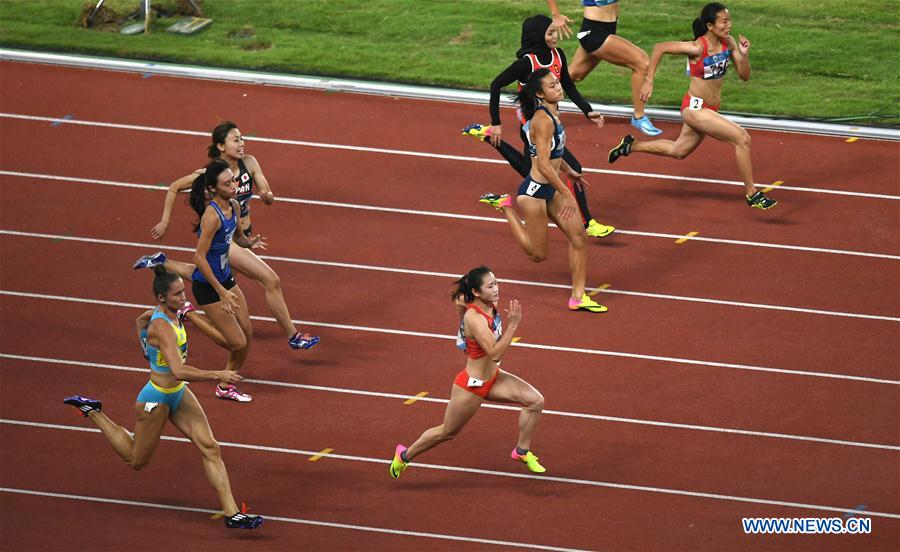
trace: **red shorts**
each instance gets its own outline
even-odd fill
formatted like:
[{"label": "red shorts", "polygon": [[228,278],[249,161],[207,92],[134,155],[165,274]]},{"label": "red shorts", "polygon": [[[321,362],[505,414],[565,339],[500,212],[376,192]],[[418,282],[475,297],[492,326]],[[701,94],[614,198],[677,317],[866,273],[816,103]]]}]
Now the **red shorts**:
[{"label": "red shorts", "polygon": [[[486,398],[498,378],[499,372],[499,368],[497,368],[493,376],[489,380],[482,382],[482,385],[469,386],[470,381],[475,379],[470,377],[465,369],[458,373],[454,381],[454,384],[476,395]],[[476,383],[481,380],[475,380],[470,383]]]},{"label": "red shorts", "polygon": [[[681,106],[681,111],[682,111],[689,107],[691,102],[691,98],[690,94],[685,94]],[[720,105],[713,106],[709,105],[704,102],[701,109],[709,109],[718,113]]]}]

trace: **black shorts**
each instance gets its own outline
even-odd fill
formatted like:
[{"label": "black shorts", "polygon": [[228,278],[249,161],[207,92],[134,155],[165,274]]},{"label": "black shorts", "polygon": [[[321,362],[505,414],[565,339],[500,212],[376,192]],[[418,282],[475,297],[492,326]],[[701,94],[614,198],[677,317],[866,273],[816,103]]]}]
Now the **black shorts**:
[{"label": "black shorts", "polygon": [[[221,298],[214,288],[209,283],[192,280],[192,291],[196,302],[198,306],[203,306],[219,302]],[[227,291],[236,285],[233,275],[228,277],[225,281],[220,283]]]},{"label": "black shorts", "polygon": [[587,19],[583,19],[582,25],[580,30],[577,34],[580,44],[585,51],[591,53],[599,49],[605,42],[608,36],[616,34],[617,22],[604,22]]},{"label": "black shorts", "polygon": [[529,175],[521,184],[518,190],[518,195],[524,195],[526,196],[544,200],[549,203],[555,194],[556,190],[550,183],[541,183],[534,181]]}]

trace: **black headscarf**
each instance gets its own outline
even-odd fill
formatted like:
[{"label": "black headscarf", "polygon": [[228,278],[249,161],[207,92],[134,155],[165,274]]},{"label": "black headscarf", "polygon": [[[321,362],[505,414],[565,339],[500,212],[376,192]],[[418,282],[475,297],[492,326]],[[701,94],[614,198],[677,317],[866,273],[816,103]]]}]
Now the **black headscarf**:
[{"label": "black headscarf", "polygon": [[551,18],[545,15],[535,15],[524,20],[522,25],[521,48],[516,52],[516,57],[520,58],[527,54],[537,54],[540,58],[544,54],[549,55],[550,51],[546,44],[545,37],[548,28],[552,23]]}]

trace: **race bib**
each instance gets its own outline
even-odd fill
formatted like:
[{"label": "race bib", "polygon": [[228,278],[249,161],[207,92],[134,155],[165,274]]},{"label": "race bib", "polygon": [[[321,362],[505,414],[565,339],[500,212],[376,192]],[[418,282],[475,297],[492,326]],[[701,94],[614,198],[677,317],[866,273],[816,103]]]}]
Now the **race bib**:
[{"label": "race bib", "polygon": [[478,378],[468,377],[467,387],[474,388],[481,387],[485,384],[483,380],[476,379]]},{"label": "race bib", "polygon": [[534,182],[530,182],[526,190],[526,194],[533,197],[536,192],[540,189],[541,185],[541,184]]},{"label": "race bib", "polygon": [[703,105],[703,99],[698,97],[690,96],[689,102],[688,109],[693,110],[698,110],[702,109]]}]

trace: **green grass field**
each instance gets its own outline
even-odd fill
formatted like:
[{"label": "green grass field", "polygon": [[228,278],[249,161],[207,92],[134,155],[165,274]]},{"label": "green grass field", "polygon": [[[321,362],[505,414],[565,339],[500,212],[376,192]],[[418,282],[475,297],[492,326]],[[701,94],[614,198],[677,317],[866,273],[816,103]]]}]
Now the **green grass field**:
[{"label": "green grass field", "polygon": [[[0,44],[9,47],[179,62],[194,64],[486,89],[494,76],[510,63],[518,46],[521,21],[527,16],[548,11],[543,0],[205,0],[204,13],[215,20],[212,26],[191,37],[176,36],[163,31],[173,20],[157,19],[152,35],[130,36],[81,28],[78,24],[81,0],[0,0]],[[743,84],[732,71],[728,74],[723,103],[724,111],[829,119],[845,119],[859,124],[900,122],[900,0],[745,0],[728,3],[736,32],[751,39],[752,78]],[[671,0],[621,0],[619,34],[649,51],[656,41],[691,39],[690,24],[703,5],[703,1]],[[630,104],[628,70],[603,63],[578,87],[588,99],[615,104]],[[687,85],[682,58],[666,57],[657,73],[653,106],[678,106]],[[558,0],[564,12],[580,23],[580,1]],[[108,0],[106,4],[126,11],[137,6],[137,0]],[[573,38],[561,43],[571,59],[578,42]],[[174,0],[158,0],[159,5],[174,7]]]}]

